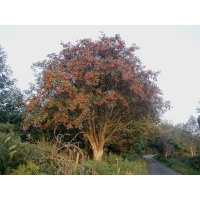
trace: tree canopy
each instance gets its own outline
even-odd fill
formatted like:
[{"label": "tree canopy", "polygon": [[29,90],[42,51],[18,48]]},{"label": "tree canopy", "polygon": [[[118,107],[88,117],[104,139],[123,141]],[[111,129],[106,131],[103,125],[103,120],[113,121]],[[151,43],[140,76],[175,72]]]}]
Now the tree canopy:
[{"label": "tree canopy", "polygon": [[119,35],[112,37],[108,37],[102,34],[98,41],[93,41],[90,39],[84,39],[79,41],[75,44],[67,43],[68,44],[61,43],[63,47],[62,51],[58,54],[53,53],[47,56],[49,58],[41,62],[34,63],[32,67],[35,70],[37,79],[36,84],[32,87],[32,91],[25,104],[27,111],[24,120],[24,130],[31,126],[43,129],[50,128],[56,131],[59,126],[64,126],[66,129],[77,128],[88,138],[93,152],[93,156],[95,160],[100,160],[103,154],[103,146],[116,134],[122,132],[130,131],[132,125],[137,121],[144,118],[153,119],[163,113],[169,106],[169,102],[164,102],[162,98],[162,93],[156,84],[157,77],[158,73],[146,69],[135,55],[135,52],[138,48],[135,44],[130,47],[126,47],[125,43]]},{"label": "tree canopy", "polygon": [[[200,115],[198,115],[197,122],[200,129]],[[200,114],[200,108],[199,107],[196,109],[198,114],[199,112]],[[200,102],[199,101],[199,103],[200,103]]]},{"label": "tree canopy", "polygon": [[12,73],[13,73],[11,69],[6,63],[6,58],[7,58],[6,54],[1,46],[0,47],[0,123],[5,123],[18,124],[19,127],[22,120],[21,115],[22,102],[23,96],[20,90],[15,86],[16,80],[12,78],[11,79]]}]

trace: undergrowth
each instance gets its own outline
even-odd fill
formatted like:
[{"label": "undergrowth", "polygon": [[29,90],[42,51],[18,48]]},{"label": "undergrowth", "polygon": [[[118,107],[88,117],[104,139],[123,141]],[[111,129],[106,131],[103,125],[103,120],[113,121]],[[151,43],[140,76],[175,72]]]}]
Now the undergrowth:
[{"label": "undergrowth", "polygon": [[141,158],[136,159],[132,161],[127,160],[129,159],[123,159],[122,157],[112,154],[108,154],[103,161],[96,161],[90,160],[84,163],[83,165],[85,166],[86,170],[85,172],[88,174],[107,175],[147,175],[148,173],[147,165],[145,160]]},{"label": "undergrowth", "polygon": [[21,175],[147,175],[148,173],[146,161],[142,158],[137,158],[133,157],[123,158],[119,156],[112,154],[105,156],[102,161],[97,161],[86,159],[84,155],[82,150],[77,146],[71,142],[66,143],[62,141],[63,135],[58,135],[51,141],[40,141],[33,144],[27,142],[25,143],[21,142],[21,138],[12,132],[10,133],[0,133],[0,174]]},{"label": "undergrowth", "polygon": [[199,166],[197,163],[199,161],[198,158],[185,156],[185,157],[176,158],[172,158],[168,157],[169,158],[165,158],[158,156],[153,157],[155,158],[161,162],[165,165],[171,168],[172,168],[183,175],[200,175],[200,170],[194,165]]}]

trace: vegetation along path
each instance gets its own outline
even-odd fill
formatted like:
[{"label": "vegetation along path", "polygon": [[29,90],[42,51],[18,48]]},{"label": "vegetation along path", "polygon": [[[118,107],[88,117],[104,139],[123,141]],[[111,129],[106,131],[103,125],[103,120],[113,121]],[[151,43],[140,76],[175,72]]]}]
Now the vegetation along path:
[{"label": "vegetation along path", "polygon": [[155,155],[147,155],[143,157],[146,159],[148,167],[148,174],[151,175],[179,175],[181,174],[172,169],[168,167],[167,167],[159,162],[152,157]]}]

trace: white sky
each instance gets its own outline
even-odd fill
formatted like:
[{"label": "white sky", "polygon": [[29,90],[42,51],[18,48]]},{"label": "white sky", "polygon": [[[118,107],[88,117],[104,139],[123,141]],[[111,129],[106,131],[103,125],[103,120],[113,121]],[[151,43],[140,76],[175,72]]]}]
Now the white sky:
[{"label": "white sky", "polygon": [[89,37],[95,40],[100,36],[100,31],[102,31],[109,36],[113,36],[117,33],[119,33],[129,47],[132,43],[136,43],[140,48],[136,53],[139,57],[147,69],[151,69],[157,71],[161,71],[161,73],[158,77],[158,85],[163,92],[165,100],[170,100],[173,108],[164,114],[164,119],[171,120],[175,123],[179,123],[186,122],[191,115],[197,116],[196,109],[199,105],[198,103],[200,99],[199,87],[200,83],[199,75],[200,69],[200,59],[199,55],[200,49],[200,26],[128,26],[122,26],[0,26],[0,42],[8,56],[7,62],[13,70],[14,76],[18,81],[18,85],[22,90],[28,88],[28,83],[33,81],[31,66],[33,62],[41,61],[46,58],[46,55],[53,52],[59,52],[61,48],[60,42],[74,42],[78,39],[87,38]]}]

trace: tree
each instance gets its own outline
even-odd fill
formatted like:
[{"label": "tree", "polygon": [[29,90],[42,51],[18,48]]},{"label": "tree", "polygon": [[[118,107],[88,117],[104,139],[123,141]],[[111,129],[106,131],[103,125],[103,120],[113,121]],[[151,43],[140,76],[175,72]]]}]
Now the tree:
[{"label": "tree", "polygon": [[194,116],[190,116],[189,120],[188,121],[183,127],[183,129],[186,141],[187,141],[188,149],[189,147],[192,156],[195,156],[196,155],[196,151],[197,145],[199,138],[199,128],[197,124],[197,121]]},{"label": "tree", "polygon": [[175,125],[173,130],[172,133],[171,143],[174,147],[174,156],[183,156],[188,153],[186,138],[185,140],[183,128],[184,124],[180,124],[182,123]]},{"label": "tree", "polygon": [[127,48],[124,42],[118,34],[113,37],[108,37],[103,34],[96,42],[89,39],[84,39],[79,41],[75,44],[68,43],[66,44],[62,43],[63,49],[58,55],[53,53],[48,55],[48,59],[41,62],[34,63],[32,66],[36,73],[37,80],[35,86],[31,87],[30,97],[25,101],[27,112],[24,118],[24,130],[31,126],[37,127],[43,129],[49,127],[56,131],[59,126],[65,126],[68,130],[74,127],[78,128],[89,140],[93,153],[94,160],[101,160],[104,149],[104,145],[110,141],[115,134],[123,132],[130,131],[132,124],[142,118],[147,117],[153,118],[159,115],[169,107],[169,103],[163,101],[161,92],[155,83],[158,73],[150,70],[145,70],[140,61],[133,53],[137,50],[137,46],[133,45]]},{"label": "tree", "polygon": [[145,153],[147,145],[148,140],[148,136],[150,136],[151,137],[157,126],[157,125],[153,123],[151,122],[153,121],[148,118],[141,118],[137,122],[136,118],[133,123],[129,126],[129,130],[124,132],[120,132],[112,137],[112,140],[105,144],[105,148],[109,154],[109,152],[111,152],[115,154],[120,154],[118,155],[124,156],[128,155],[130,157],[131,155],[132,159],[137,153],[137,156],[142,156],[143,153]]},{"label": "tree", "polygon": [[7,58],[6,54],[0,44],[0,91],[1,93],[6,91],[7,90],[14,84],[14,80],[9,77],[12,75],[12,71],[8,65],[6,65],[6,56]]},{"label": "tree", "polygon": [[10,67],[6,64],[6,57],[7,57],[1,46],[0,47],[0,123],[7,123],[16,124],[19,128],[22,121],[21,113],[22,109],[22,102],[23,96],[21,92],[15,85],[16,80],[11,78],[12,75],[12,71]]},{"label": "tree", "polygon": [[[200,130],[200,115],[198,115],[197,122]],[[198,114],[199,112],[200,114],[200,107],[199,107],[196,109]],[[199,103],[200,103],[200,102],[199,101]]]},{"label": "tree", "polygon": [[[200,107],[199,107],[197,108],[196,109],[197,113],[200,113]],[[199,102],[200,104],[200,101]]]},{"label": "tree", "polygon": [[169,122],[166,121],[162,122],[159,126],[161,129],[162,133],[158,141],[157,142],[158,148],[163,157],[168,157],[168,156],[173,154],[174,148],[172,144],[171,145],[172,132],[174,129],[174,125]]},{"label": "tree", "polygon": [[200,116],[198,114],[197,122],[200,130]]}]

